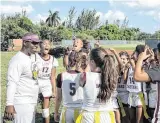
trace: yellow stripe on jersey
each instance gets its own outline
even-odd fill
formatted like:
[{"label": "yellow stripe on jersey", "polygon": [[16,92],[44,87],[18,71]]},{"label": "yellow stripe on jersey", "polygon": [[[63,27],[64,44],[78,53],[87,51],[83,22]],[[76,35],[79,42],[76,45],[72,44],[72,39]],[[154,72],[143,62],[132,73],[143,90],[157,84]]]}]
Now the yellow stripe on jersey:
[{"label": "yellow stripe on jersey", "polygon": [[117,97],[120,108],[120,112],[121,110],[122,117],[126,116],[126,115],[122,102],[120,97],[118,95]]},{"label": "yellow stripe on jersey", "polygon": [[141,92],[139,93],[138,94],[138,95],[141,101],[144,113],[145,118],[148,119],[149,119],[149,114],[148,116],[146,109],[147,111],[145,101],[144,102],[144,97],[142,92]]}]

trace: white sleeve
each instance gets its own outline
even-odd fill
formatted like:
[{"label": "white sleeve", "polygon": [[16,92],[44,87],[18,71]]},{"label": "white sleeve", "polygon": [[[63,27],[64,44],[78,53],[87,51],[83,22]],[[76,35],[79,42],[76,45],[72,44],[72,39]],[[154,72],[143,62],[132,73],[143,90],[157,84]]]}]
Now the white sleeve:
[{"label": "white sleeve", "polygon": [[16,92],[17,84],[19,82],[21,74],[23,69],[21,65],[18,61],[17,59],[16,62],[14,58],[13,61],[10,61],[8,69],[7,78],[7,94],[6,105],[14,105],[14,96]]},{"label": "white sleeve", "polygon": [[52,66],[53,67],[58,67],[59,65],[58,60],[57,59],[53,57],[53,61],[54,59]]}]

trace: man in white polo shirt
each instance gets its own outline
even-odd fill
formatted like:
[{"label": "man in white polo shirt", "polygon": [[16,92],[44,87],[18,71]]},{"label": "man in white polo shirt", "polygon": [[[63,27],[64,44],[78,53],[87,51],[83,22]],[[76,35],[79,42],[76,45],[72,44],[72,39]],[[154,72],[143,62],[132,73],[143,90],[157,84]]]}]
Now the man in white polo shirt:
[{"label": "man in white polo shirt", "polygon": [[6,119],[14,122],[15,123],[34,123],[35,121],[35,112],[38,96],[39,86],[38,88],[37,78],[38,70],[36,64],[33,59],[32,61],[31,58],[31,54],[35,54],[37,51],[40,42],[39,38],[36,34],[30,33],[28,33],[23,36],[22,41],[23,39],[22,45],[22,49],[14,56],[12,58],[9,63],[8,71],[7,76],[7,93],[6,106],[5,110],[4,119]]}]

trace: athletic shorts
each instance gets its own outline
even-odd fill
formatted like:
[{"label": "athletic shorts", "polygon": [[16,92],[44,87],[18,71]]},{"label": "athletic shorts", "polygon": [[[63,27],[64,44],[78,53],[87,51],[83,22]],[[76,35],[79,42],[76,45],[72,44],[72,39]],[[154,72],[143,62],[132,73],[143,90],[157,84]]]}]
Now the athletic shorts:
[{"label": "athletic shorts", "polygon": [[21,104],[17,105],[14,105],[16,113],[17,114],[14,114],[15,119],[14,119],[13,123],[35,123],[35,116],[36,108],[36,104]]},{"label": "athletic shorts", "polygon": [[80,109],[76,108],[65,108],[67,109],[63,109],[61,113],[60,120],[60,122],[58,123],[62,123],[62,119],[63,121],[64,119],[65,123],[75,123],[77,118],[78,117],[80,113]]},{"label": "athletic shorts", "polygon": [[52,96],[52,86],[50,80],[38,80],[40,91],[41,94],[42,92],[43,97],[48,97]]},{"label": "athletic shorts", "polygon": [[141,106],[142,106],[142,103],[140,98],[138,94],[139,93],[129,93],[128,103],[129,105],[134,107]]},{"label": "athletic shorts", "polygon": [[82,111],[81,115],[79,115],[78,119],[82,119],[77,121],[82,121],[77,123],[92,123],[96,122],[105,123],[116,123],[115,118],[114,112],[112,111],[108,112],[110,111],[93,112],[85,111],[84,112]]},{"label": "athletic shorts", "polygon": [[118,96],[119,96],[122,102],[122,103],[127,104],[128,104],[127,101],[128,103],[129,92],[125,91],[123,92],[118,92]]},{"label": "athletic shorts", "polygon": [[112,97],[111,97],[114,110],[118,109],[119,107],[117,97],[118,94],[117,91],[114,91]]}]

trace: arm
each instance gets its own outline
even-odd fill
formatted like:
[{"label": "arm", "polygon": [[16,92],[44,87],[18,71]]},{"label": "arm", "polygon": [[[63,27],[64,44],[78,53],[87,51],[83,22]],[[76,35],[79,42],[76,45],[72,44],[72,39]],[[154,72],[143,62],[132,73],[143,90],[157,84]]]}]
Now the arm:
[{"label": "arm", "polygon": [[5,111],[4,118],[11,120],[15,119],[14,118],[15,109],[14,108],[14,95],[15,95],[18,82],[19,82],[23,67],[22,69],[22,66],[17,62],[19,61],[10,61],[7,75],[7,93],[6,106]]},{"label": "arm", "polygon": [[59,116],[58,113],[59,109],[62,99],[62,88],[61,90],[62,83],[61,79],[61,75],[60,73],[57,77],[56,86],[57,84],[57,94],[55,104],[54,118],[54,120],[58,122],[59,118],[57,117]]},{"label": "arm", "polygon": [[148,74],[144,71],[143,72],[142,66],[143,60],[144,60],[150,56],[151,55],[147,55],[146,51],[147,53],[147,48],[145,48],[144,52],[143,52],[140,54],[139,55],[138,60],[136,64],[134,74],[134,78],[136,81],[143,82],[150,82],[151,80],[151,79]]},{"label": "arm", "polygon": [[7,82],[8,80],[7,85],[7,96],[6,103],[7,107],[9,105],[13,105],[14,103],[14,95],[15,95],[18,82],[19,82],[22,71],[22,69],[23,69],[19,63],[16,63],[17,61],[13,62],[10,62],[7,75]]},{"label": "arm", "polygon": [[62,99],[62,92],[61,88],[58,88],[57,86],[57,94],[56,98],[55,105],[54,117],[55,121],[58,121],[60,119],[58,118],[59,114],[58,113],[59,109]]},{"label": "arm", "polygon": [[133,59],[131,59],[129,60],[131,65],[134,70],[135,68],[135,63]]},{"label": "arm", "polygon": [[149,76],[146,72],[141,69],[142,67],[143,60],[139,59],[138,60],[135,67],[134,78],[136,81],[143,82],[150,82],[151,80]]},{"label": "arm", "polygon": [[57,96],[56,95],[56,78],[55,80],[56,76],[56,68],[52,68],[51,75],[51,81],[52,87],[53,97]]},{"label": "arm", "polygon": [[121,58],[120,58],[118,53],[117,53],[115,49],[110,49],[112,48],[108,49],[114,54],[117,60],[119,65],[120,65],[121,69],[123,66],[123,64]]},{"label": "arm", "polygon": [[53,60],[54,60],[52,66],[51,75],[51,79],[52,89],[53,95],[55,98],[56,94],[56,68],[59,66],[58,61],[55,57]]}]

